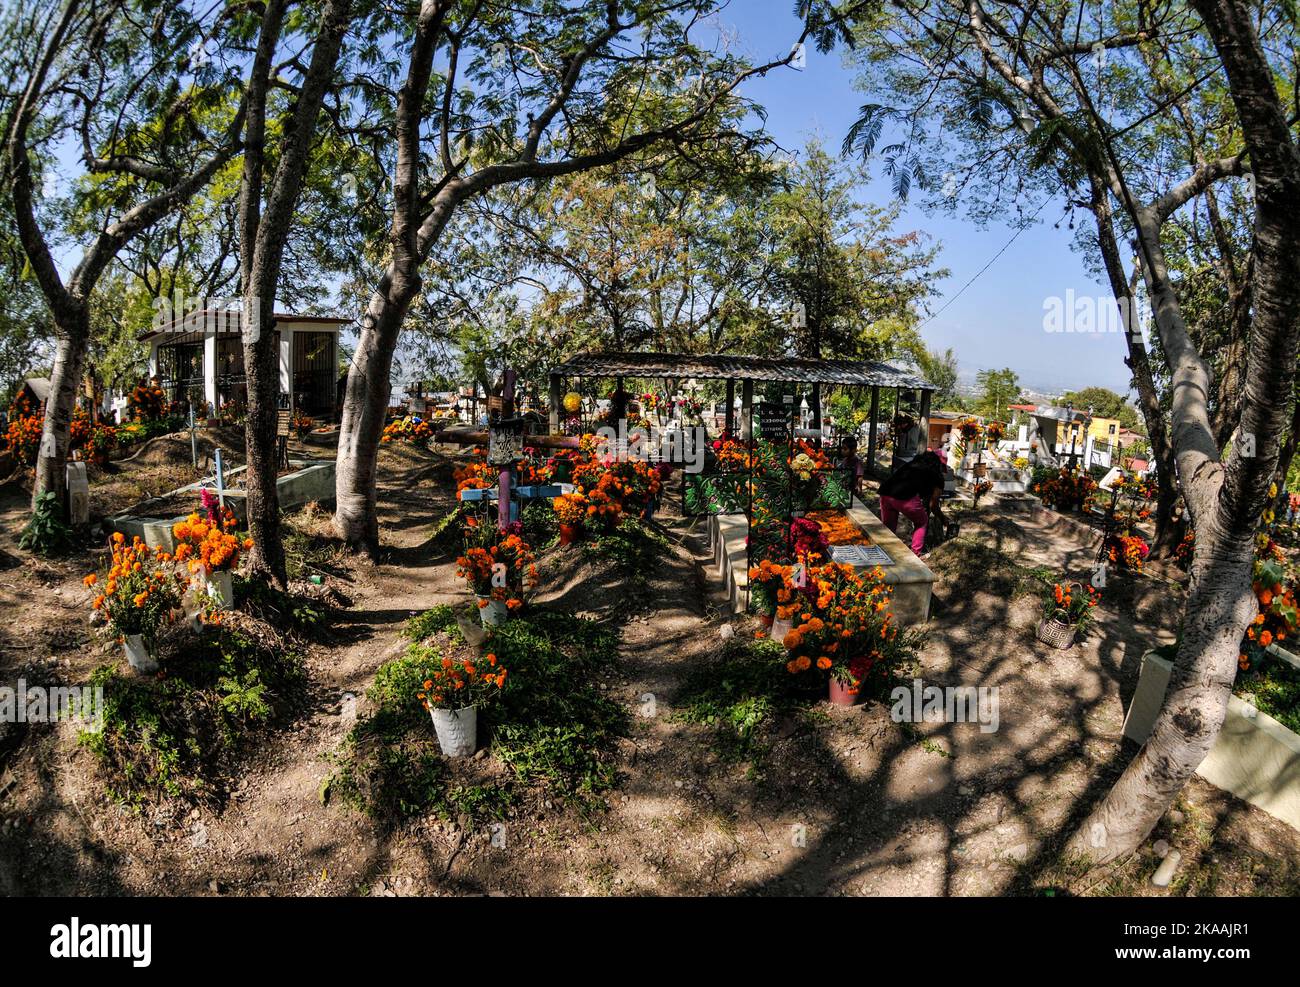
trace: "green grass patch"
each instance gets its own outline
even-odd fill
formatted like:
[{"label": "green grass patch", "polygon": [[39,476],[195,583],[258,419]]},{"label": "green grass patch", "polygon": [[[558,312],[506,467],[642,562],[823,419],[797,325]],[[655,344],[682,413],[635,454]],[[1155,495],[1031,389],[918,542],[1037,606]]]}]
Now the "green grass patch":
[{"label": "green grass patch", "polygon": [[689,674],[675,702],[677,708],[671,717],[676,721],[703,725],[712,729],[719,754],[731,760],[758,759],[764,754],[763,729],[779,716],[804,713],[819,697],[798,686],[798,681],[786,669],[787,653],[780,643],[769,640],[741,641],[732,638],[713,660],[701,663]]},{"label": "green grass patch", "polygon": [[403,629],[404,636],[415,642],[424,640],[439,632],[445,632],[459,634],[455,613],[451,605],[441,604],[429,610],[408,619]]},{"label": "green grass patch", "polygon": [[321,604],[307,597],[280,590],[264,580],[235,575],[232,581],[238,609],[245,611],[277,628],[288,629],[307,638],[318,639],[325,633],[327,622],[326,608]]},{"label": "green grass patch", "polygon": [[222,793],[221,779],[229,776],[259,730],[284,718],[299,706],[305,694],[305,677],[298,653],[262,643],[242,631],[216,625],[163,664],[166,674],[158,679],[123,675],[115,666],[103,666],[91,676],[90,685],[104,689],[101,729],[81,732],[80,743],[94,755],[112,797],[134,807],[165,798],[180,798],[192,802],[220,800]]},{"label": "green grass patch", "polygon": [[1289,663],[1267,652],[1257,653],[1257,657],[1253,658],[1250,669],[1239,674],[1233,691],[1239,696],[1253,695],[1256,707],[1295,733],[1300,734],[1300,672]]},{"label": "green grass patch", "polygon": [[[487,783],[470,775],[484,767],[476,762],[452,761],[441,756],[429,716],[416,698],[421,684],[441,660],[443,652],[462,643],[451,607],[441,606],[409,620],[404,632],[415,641],[403,656],[381,666],[367,696],[374,710],[358,722],[335,757],[337,768],[326,788],[369,817],[392,825],[431,812],[447,817],[465,814],[476,820],[504,817],[531,788],[588,810],[616,783],[615,742],[627,729],[627,711],[596,688],[596,676],[617,661],[617,636],[593,622],[569,615],[542,611],[511,620],[493,631],[485,646],[508,671],[507,682],[496,701],[478,710],[479,744],[510,771],[504,779]],[[447,635],[435,644],[420,644],[440,634]]]}]

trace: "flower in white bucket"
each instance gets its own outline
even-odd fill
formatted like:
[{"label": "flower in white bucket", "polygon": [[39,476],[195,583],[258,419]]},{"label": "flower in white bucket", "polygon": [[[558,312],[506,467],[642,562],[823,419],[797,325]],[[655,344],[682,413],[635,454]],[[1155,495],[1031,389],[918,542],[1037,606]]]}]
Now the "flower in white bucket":
[{"label": "flower in white bucket", "polygon": [[495,654],[490,653],[479,659],[455,659],[443,656],[438,667],[423,682],[417,698],[430,713],[442,753],[449,757],[471,756],[477,748],[477,708],[494,699],[506,683],[507,670],[499,663]]},{"label": "flower in white bucket", "polygon": [[252,547],[252,539],[241,540],[229,530],[237,523],[232,513],[218,521],[214,511],[212,516],[203,519],[197,512],[172,527],[177,547],[175,557],[177,562],[187,564],[191,573],[204,577],[204,590],[217,609],[233,608],[234,600],[232,576],[239,563],[241,552]]},{"label": "flower in white bucket", "polygon": [[486,627],[500,624],[509,616],[523,607],[528,593],[536,585],[537,571],[532,550],[521,536],[522,528],[517,521],[504,532],[484,524],[473,524],[466,529],[466,550],[457,560],[458,575],[467,582],[472,592],[477,596],[481,622]]},{"label": "flower in white bucket", "polygon": [[171,561],[169,555],[151,550],[138,536],[128,545],[123,534],[116,531],[111,540],[111,565],[106,575],[88,574],[83,584],[99,591],[92,603],[93,609],[105,615],[110,631],[119,637],[130,665],[143,673],[156,671],[158,666],[152,652],[154,639],[159,629],[171,620],[180,598],[175,578],[157,564]]}]

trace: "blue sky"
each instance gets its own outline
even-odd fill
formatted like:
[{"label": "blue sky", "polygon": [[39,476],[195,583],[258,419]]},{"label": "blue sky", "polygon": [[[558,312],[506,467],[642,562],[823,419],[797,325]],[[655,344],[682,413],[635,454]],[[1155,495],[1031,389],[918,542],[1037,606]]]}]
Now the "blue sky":
[{"label": "blue sky", "polygon": [[[921,331],[930,347],[955,349],[964,378],[983,368],[1011,367],[1020,374],[1022,384],[1055,391],[1096,384],[1126,393],[1128,378],[1122,337],[1116,334],[1048,334],[1043,328],[1045,297],[1064,297],[1070,288],[1079,296],[1108,296],[1110,292],[1087,274],[1082,257],[1073,251],[1069,229],[1052,227],[1061,210],[1048,205],[1037,224],[1023,232],[989,268]],[[767,107],[769,133],[786,149],[796,150],[817,135],[835,152],[867,96],[854,88],[854,73],[844,65],[840,50],[823,55],[809,47],[804,70],[783,70],[746,84],[745,94]],[[907,205],[899,221],[900,230],[922,229],[941,245],[938,263],[952,273],[939,287],[930,311],[937,311],[998,253],[1015,233],[1008,227],[992,223],[981,229],[958,212],[952,215],[930,213],[915,205]],[[722,26],[738,35],[738,51],[755,59],[769,59],[787,52],[801,30],[790,0],[735,0],[719,15]],[[873,167],[873,180],[862,198],[884,203],[893,197],[888,181]]]}]

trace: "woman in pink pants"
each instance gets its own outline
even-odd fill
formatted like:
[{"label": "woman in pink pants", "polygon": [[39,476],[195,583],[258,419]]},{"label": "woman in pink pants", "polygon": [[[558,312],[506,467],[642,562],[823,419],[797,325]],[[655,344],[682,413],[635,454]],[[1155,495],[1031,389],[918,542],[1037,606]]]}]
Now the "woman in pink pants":
[{"label": "woman in pink pants", "polygon": [[912,551],[919,556],[923,555],[927,529],[932,513],[940,524],[944,521],[939,501],[944,483],[942,459],[933,452],[927,451],[906,464],[881,484],[880,492],[880,516],[885,525],[897,535],[899,515],[907,517],[914,526],[911,544]]}]

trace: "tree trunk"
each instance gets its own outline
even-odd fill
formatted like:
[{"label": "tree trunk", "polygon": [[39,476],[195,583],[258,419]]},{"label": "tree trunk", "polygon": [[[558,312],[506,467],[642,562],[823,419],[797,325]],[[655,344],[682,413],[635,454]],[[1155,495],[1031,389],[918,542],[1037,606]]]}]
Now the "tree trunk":
[{"label": "tree trunk", "polygon": [[336,474],[336,509],[334,520],[336,531],[349,545],[362,550],[374,558],[380,549],[376,502],[377,457],[391,390],[390,375],[399,334],[410,304],[419,289],[419,277],[401,276],[390,269],[370,300],[348,376],[340,424]]},{"label": "tree trunk", "polygon": [[57,313],[58,334],[49,395],[45,406],[41,440],[36,462],[33,508],[37,497],[46,492],[53,492],[61,505],[66,503],[65,469],[69,451],[70,424],[74,410],[89,334],[88,309],[84,306],[70,301],[66,311]]},{"label": "tree trunk", "polygon": [[1147,259],[1144,269],[1162,341],[1173,372],[1173,419],[1185,496],[1197,531],[1182,637],[1165,700],[1147,743],[1069,843],[1071,848],[1103,863],[1136,849],[1204,758],[1221,727],[1236,670],[1235,661],[1246,626],[1258,610],[1251,586],[1254,533],[1277,467],[1280,439],[1287,424],[1300,336],[1300,254],[1294,248],[1294,230],[1300,227],[1300,160],[1248,7],[1238,0],[1193,0],[1224,66],[1256,180],[1254,312],[1238,441],[1222,465],[1205,403],[1210,390],[1205,364],[1191,348],[1161,251],[1155,210],[1135,209],[1134,221]]},{"label": "tree trunk", "polygon": [[1225,718],[1228,696],[1235,677],[1242,631],[1257,610],[1250,584],[1252,538],[1226,534],[1203,524],[1198,532],[1181,641],[1163,706],[1148,741],[1071,842],[1071,849],[1089,857],[1093,863],[1105,863],[1134,850],[1147,837],[1209,751]]},{"label": "tree trunk", "polygon": [[[244,356],[248,399],[245,432],[247,515],[250,533],[254,544],[248,555],[248,574],[267,579],[283,589],[286,582],[285,559],[282,543],[278,493],[276,484],[278,468],[276,457],[279,383],[278,335],[273,330],[273,319],[267,316],[257,333],[244,332]],[[249,314],[260,310],[260,299],[246,296],[244,302],[245,325],[248,325]]]}]

